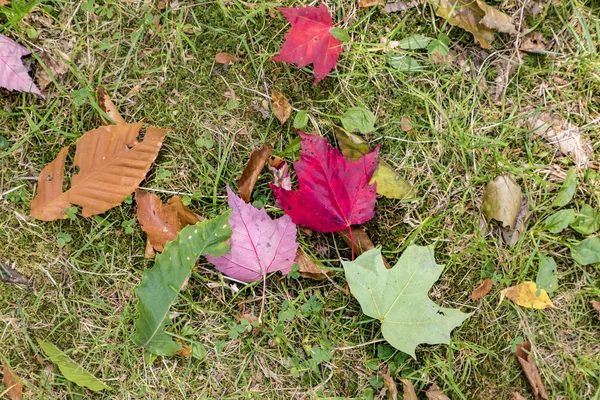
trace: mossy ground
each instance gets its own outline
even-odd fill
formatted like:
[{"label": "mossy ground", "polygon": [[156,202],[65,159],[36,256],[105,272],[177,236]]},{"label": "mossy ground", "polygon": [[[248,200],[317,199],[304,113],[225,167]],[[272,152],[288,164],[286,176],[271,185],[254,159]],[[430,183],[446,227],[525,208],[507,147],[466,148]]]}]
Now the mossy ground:
[{"label": "mossy ground", "polygon": [[[579,266],[572,261],[567,245],[571,235],[551,235],[542,228],[558,186],[549,170],[566,170],[573,164],[523,125],[530,108],[556,111],[578,126],[597,148],[600,86],[600,24],[598,4],[571,0],[547,5],[542,15],[517,18],[555,43],[554,54],[526,54],[500,105],[493,104],[479,76],[491,85],[497,74],[492,63],[515,50],[508,36],[500,35],[491,51],[482,54],[470,34],[444,24],[426,3],[405,13],[382,14],[377,8],[360,9],[350,0],[325,1],[335,18],[353,36],[334,73],[314,87],[311,70],[269,61],[280,47],[288,24],[274,7],[300,4],[222,0],[193,3],[172,1],[163,11],[149,1],[49,1],[28,11],[24,1],[16,0],[0,16],[0,32],[32,47],[70,54],[69,71],[49,87],[45,102],[29,94],[1,92],[0,133],[10,141],[8,149],[0,151],[0,193],[19,188],[0,199],[0,261],[9,260],[32,281],[26,289],[0,284],[0,352],[22,378],[29,398],[294,398],[369,397],[380,393],[381,373],[391,367],[394,378],[412,378],[419,393],[435,382],[453,399],[510,399],[515,390],[526,396],[531,392],[510,346],[520,337],[534,344],[536,362],[552,399],[600,399],[600,322],[588,302],[600,296],[598,266]],[[145,362],[143,352],[130,341],[136,300],[133,291],[152,262],[143,258],[145,237],[137,224],[131,234],[126,227],[135,220],[135,205],[126,203],[101,216],[43,223],[27,217],[38,172],[65,146],[100,123],[94,90],[100,84],[106,87],[125,119],[173,129],[143,187],[157,190],[164,200],[172,191],[192,197],[191,208],[210,218],[226,209],[225,185],[236,181],[252,149],[268,141],[281,153],[296,136],[290,121],[283,125],[260,112],[272,88],[289,97],[295,111],[307,110],[311,118],[307,130],[332,138],[331,126],[348,107],[363,106],[377,114],[376,131],[366,137],[373,144],[382,144],[382,154],[417,190],[416,201],[378,200],[376,217],[365,226],[392,264],[409,243],[435,244],[436,258],[446,269],[429,295],[439,304],[475,314],[453,333],[451,345],[419,346],[416,360],[407,359],[382,342],[379,325],[362,314],[358,303],[348,294],[339,259],[351,257],[348,247],[336,235],[316,234],[300,239],[326,266],[339,272],[330,281],[316,282],[275,275],[269,278],[264,324],[235,338],[236,317],[242,312],[259,312],[261,285],[234,286],[202,261],[174,309],[173,333],[205,346],[202,359],[174,357]],[[481,197],[484,185],[504,171],[514,174],[528,199],[532,215],[516,246],[509,248],[480,231]],[[391,69],[380,46],[380,37],[396,40],[418,33],[435,38],[440,31],[448,34],[453,43],[484,62],[457,67],[434,65],[424,51],[411,52],[425,67],[412,75]],[[553,295],[556,310],[535,311],[498,301],[500,288],[536,278],[538,251],[554,256],[558,264],[560,289]],[[109,393],[91,393],[65,380],[60,373],[46,369],[34,338],[51,341],[113,388]],[[574,203],[598,206],[597,164],[592,163],[581,176]],[[489,268],[500,278],[490,295],[475,303],[469,296]],[[236,54],[242,61],[227,67],[213,62],[216,52]],[[254,192],[274,205],[265,173]],[[495,2],[497,6],[518,16],[523,2]],[[408,133],[400,129],[400,117],[408,117],[413,127]],[[212,149],[195,145],[201,136],[213,139]],[[73,239],[62,248],[56,243],[61,231]],[[227,99],[223,93],[233,90],[240,101]]]}]

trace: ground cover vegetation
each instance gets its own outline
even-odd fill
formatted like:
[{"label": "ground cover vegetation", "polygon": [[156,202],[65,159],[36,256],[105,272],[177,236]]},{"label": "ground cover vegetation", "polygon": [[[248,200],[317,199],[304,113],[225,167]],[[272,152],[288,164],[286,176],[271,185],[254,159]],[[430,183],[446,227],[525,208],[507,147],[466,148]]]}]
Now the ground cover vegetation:
[{"label": "ground cover vegetation", "polygon": [[209,398],[600,399],[600,256],[597,147],[600,118],[600,6],[593,1],[423,1],[341,0],[319,2],[169,1],[49,1],[0,0],[0,294],[0,339],[4,389],[0,394],[9,398]]}]

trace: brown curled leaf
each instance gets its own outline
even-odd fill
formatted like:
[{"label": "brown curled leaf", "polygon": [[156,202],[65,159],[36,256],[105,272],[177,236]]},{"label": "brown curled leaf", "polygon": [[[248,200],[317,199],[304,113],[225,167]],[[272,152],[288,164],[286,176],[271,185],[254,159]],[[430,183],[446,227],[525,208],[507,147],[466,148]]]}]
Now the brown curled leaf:
[{"label": "brown curled leaf", "polygon": [[471,297],[472,301],[475,301],[485,296],[491,291],[492,287],[492,279],[490,278],[486,278],[477,288],[473,290]]},{"label": "brown curled leaf", "polygon": [[256,149],[252,151],[250,158],[238,181],[238,188],[240,197],[246,202],[249,202],[254,187],[258,178],[264,167],[274,147],[270,144],[266,144],[260,149]]}]

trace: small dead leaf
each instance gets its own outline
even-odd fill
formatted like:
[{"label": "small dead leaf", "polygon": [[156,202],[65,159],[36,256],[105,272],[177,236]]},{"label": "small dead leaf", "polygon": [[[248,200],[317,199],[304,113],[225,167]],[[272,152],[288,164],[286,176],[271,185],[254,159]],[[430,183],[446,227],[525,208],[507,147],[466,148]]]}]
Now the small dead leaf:
[{"label": "small dead leaf", "polygon": [[486,278],[477,288],[473,290],[471,297],[472,301],[475,301],[487,295],[491,290],[493,285],[492,283],[492,279],[490,278]]},{"label": "small dead leaf", "polygon": [[529,205],[527,197],[523,196],[520,208],[516,220],[514,227],[512,229],[508,229],[504,227],[501,227],[500,230],[502,237],[504,241],[509,247],[513,247],[517,242],[525,226],[525,224],[529,216]]},{"label": "small dead leaf", "polygon": [[386,13],[398,12],[403,14],[410,9],[418,6],[423,0],[412,0],[410,1],[403,1],[385,4],[384,11]]},{"label": "small dead leaf", "polygon": [[479,43],[482,48],[491,48],[491,44],[495,37],[494,30],[509,33],[514,35],[518,33],[512,21],[511,17],[490,6],[479,0],[474,1],[468,0],[438,0],[439,4],[435,14],[445,19],[452,25],[457,26],[473,34],[474,37]]},{"label": "small dead leaf", "polygon": [[358,6],[362,8],[374,6],[378,5],[382,5],[384,4],[384,0],[358,0]]},{"label": "small dead leaf", "polygon": [[180,222],[183,228],[188,225],[192,225],[207,219],[195,213],[189,208],[183,204],[182,198],[178,195],[173,195],[166,203],[175,209]]},{"label": "small dead leaf", "polygon": [[273,176],[273,185],[280,187],[287,190],[292,190],[292,186],[291,177],[289,170],[288,165],[282,158],[274,156],[269,157],[269,170]]},{"label": "small dead leaf", "polygon": [[320,262],[310,257],[299,247],[297,251],[296,256],[294,262],[299,265],[299,271],[298,271],[303,278],[315,280],[322,280],[326,279],[327,275],[332,275],[334,271],[325,270],[321,269],[316,265],[323,266]]},{"label": "small dead leaf", "polygon": [[403,385],[403,400],[418,400],[413,383],[410,379],[400,379]]},{"label": "small dead leaf", "polygon": [[255,315],[248,313],[243,313],[236,317],[237,322],[240,322],[241,320],[245,320],[249,322],[249,323],[253,323],[258,321],[258,317],[255,316]]},{"label": "small dead leaf", "polygon": [[444,394],[437,384],[432,384],[427,390],[425,393],[427,397],[427,399],[432,400],[450,400],[448,396]]},{"label": "small dead leaf", "polygon": [[217,53],[215,57],[215,61],[222,64],[226,64],[226,65],[234,63],[240,61],[240,59],[228,53],[222,52],[221,53]]},{"label": "small dead leaf", "polygon": [[40,66],[36,73],[36,80],[40,89],[43,90],[52,82],[52,76],[55,80],[63,75],[69,70],[66,64],[60,56],[54,56],[47,52],[40,52],[39,55],[45,67]]},{"label": "small dead leaf", "polygon": [[550,143],[558,147],[562,154],[572,157],[574,162],[578,165],[586,164],[592,152],[592,146],[588,139],[582,138],[581,134],[578,127],[562,119],[558,113],[543,112],[531,117],[528,121],[529,127],[535,135],[539,136],[545,139]]},{"label": "small dead leaf", "polygon": [[388,398],[393,400],[397,399],[398,394],[398,390],[393,378],[390,376],[389,371],[381,373],[384,380],[384,385],[388,392],[389,396]]},{"label": "small dead leaf", "polygon": [[591,299],[590,303],[594,309],[598,312],[598,317],[600,320],[600,301],[592,300]]},{"label": "small dead leaf", "polygon": [[155,257],[156,253],[149,239],[150,238],[146,238],[146,245],[144,255],[145,258],[152,259]]},{"label": "small dead leaf", "polygon": [[545,290],[537,288],[535,282],[525,282],[518,285],[507,288],[501,291],[500,303],[506,297],[513,301],[514,303],[523,307],[538,309],[544,309],[549,307],[554,308],[555,307]]},{"label": "small dead leaf", "polygon": [[513,392],[513,400],[527,400],[526,398],[519,393],[517,392]]},{"label": "small dead leaf", "polygon": [[102,120],[105,125],[109,125],[113,123],[118,124],[126,124],[126,122],[118,111],[107,92],[102,86],[98,86],[97,93],[99,106],[112,120],[112,122],[101,117]]},{"label": "small dead leaf", "polygon": [[27,278],[21,274],[14,268],[14,264],[9,266],[8,262],[4,264],[0,263],[0,282],[6,282],[11,284],[24,285],[29,284]]},{"label": "small dead leaf", "polygon": [[524,36],[521,40],[519,48],[522,51],[533,53],[544,53],[547,49],[547,43],[544,37],[541,32],[535,31]]},{"label": "small dead leaf", "polygon": [[273,113],[279,121],[283,124],[288,120],[291,114],[292,109],[288,99],[281,93],[274,90],[271,91],[272,109]]},{"label": "small dead leaf", "polygon": [[3,365],[3,382],[6,388],[6,393],[11,400],[22,400],[23,386],[18,377],[13,369],[11,369],[5,361]]},{"label": "small dead leaf", "polygon": [[[223,95],[226,99],[230,99],[234,101],[239,101],[241,100],[236,94],[233,89],[229,89],[225,91]],[[235,120],[232,120],[234,123],[235,125]]]},{"label": "small dead leaf", "polygon": [[482,209],[488,224],[493,220],[499,222],[501,226],[508,227],[512,229],[515,225],[521,207],[522,197],[522,192],[520,187],[516,184],[515,177],[511,174],[506,174],[498,176],[495,180],[488,183],[484,191]]},{"label": "small dead leaf", "polygon": [[[376,248],[364,228],[352,228],[352,234],[354,242],[354,251],[356,256],[358,256],[365,252],[374,248]],[[352,241],[351,241],[349,232],[347,230],[343,230],[338,232],[338,233],[349,246],[352,246]],[[389,270],[391,267],[385,258],[382,257],[384,264]]]},{"label": "small dead leaf", "polygon": [[250,156],[249,160],[244,169],[241,176],[238,180],[238,188],[240,197],[247,203],[251,197],[253,189],[263,168],[273,149],[272,144],[266,144],[262,146],[262,148],[253,150]]},{"label": "small dead leaf", "polygon": [[523,63],[520,53],[516,52],[507,57],[499,58],[492,63],[496,70],[497,75],[493,83],[490,84],[488,91],[490,98],[495,105],[501,105],[505,96],[506,91],[509,85],[511,79],[517,71],[519,66]]},{"label": "small dead leaf", "polygon": [[166,9],[168,5],[168,0],[159,0],[159,1],[157,5],[157,9],[160,11],[162,11]]},{"label": "small dead leaf", "polygon": [[516,354],[517,358],[522,367],[525,374],[533,390],[535,400],[547,400],[549,399],[537,368],[531,354],[532,349],[531,344],[527,342],[524,342],[517,345]]},{"label": "small dead leaf", "polygon": [[400,126],[402,131],[407,132],[408,132],[412,129],[412,125],[409,119],[405,117],[401,117],[401,121]]},{"label": "small dead leaf", "polygon": [[175,353],[184,358],[188,358],[191,356],[192,352],[192,348],[190,347],[183,347],[183,348],[177,351]]},{"label": "small dead leaf", "polygon": [[10,0],[0,0],[0,7],[2,6],[6,6],[10,4]]}]

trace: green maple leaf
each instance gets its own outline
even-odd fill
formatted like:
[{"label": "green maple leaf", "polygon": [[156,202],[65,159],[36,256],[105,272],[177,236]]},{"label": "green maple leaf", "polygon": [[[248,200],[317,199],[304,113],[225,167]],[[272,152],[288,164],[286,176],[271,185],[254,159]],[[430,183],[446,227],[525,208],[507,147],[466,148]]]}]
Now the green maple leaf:
[{"label": "green maple leaf", "polygon": [[407,248],[393,268],[386,270],[379,248],[369,250],[352,262],[343,262],[346,278],[352,293],[358,300],[364,313],[369,316],[380,320],[383,336],[391,345],[416,359],[415,350],[416,346],[423,343],[432,344],[449,343],[451,331],[462,324],[471,314],[464,313],[457,309],[439,307],[428,296],[428,292],[441,274],[443,266],[435,263],[433,247],[412,246]]}]

